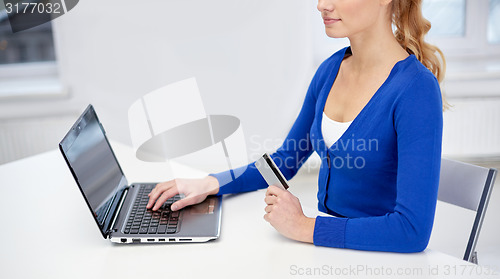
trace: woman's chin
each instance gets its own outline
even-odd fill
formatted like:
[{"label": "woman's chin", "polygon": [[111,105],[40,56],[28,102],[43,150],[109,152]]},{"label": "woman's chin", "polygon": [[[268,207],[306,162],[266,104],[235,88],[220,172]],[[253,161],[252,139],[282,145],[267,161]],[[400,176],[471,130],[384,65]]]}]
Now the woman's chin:
[{"label": "woman's chin", "polygon": [[336,34],[328,33],[327,31],[326,35],[331,38],[339,39],[341,38],[345,38],[348,37],[344,34]]},{"label": "woman's chin", "polygon": [[346,35],[345,32],[340,32],[337,30],[332,30],[332,28],[325,28],[326,35],[331,38],[343,38],[347,37],[347,33]]}]

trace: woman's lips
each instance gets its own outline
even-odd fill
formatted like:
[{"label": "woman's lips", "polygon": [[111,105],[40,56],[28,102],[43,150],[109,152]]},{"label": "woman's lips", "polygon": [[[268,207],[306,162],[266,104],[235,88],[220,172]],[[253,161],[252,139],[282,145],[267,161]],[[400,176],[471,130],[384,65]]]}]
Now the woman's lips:
[{"label": "woman's lips", "polygon": [[328,18],[323,18],[324,20],[324,24],[327,25],[333,24],[339,21],[340,21],[340,19]]}]

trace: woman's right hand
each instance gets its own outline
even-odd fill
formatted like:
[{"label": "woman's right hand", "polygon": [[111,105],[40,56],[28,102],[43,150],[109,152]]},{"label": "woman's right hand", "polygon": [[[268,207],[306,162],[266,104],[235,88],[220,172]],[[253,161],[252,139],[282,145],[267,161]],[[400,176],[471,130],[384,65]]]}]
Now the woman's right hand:
[{"label": "woman's right hand", "polygon": [[214,176],[208,176],[202,179],[175,179],[165,182],[157,184],[155,188],[149,193],[149,201],[146,207],[155,211],[159,209],[168,199],[178,194],[184,194],[185,197],[177,201],[171,205],[171,210],[174,211],[179,210],[187,206],[199,203],[205,200],[208,195],[214,195],[218,193],[219,189],[219,182]]}]

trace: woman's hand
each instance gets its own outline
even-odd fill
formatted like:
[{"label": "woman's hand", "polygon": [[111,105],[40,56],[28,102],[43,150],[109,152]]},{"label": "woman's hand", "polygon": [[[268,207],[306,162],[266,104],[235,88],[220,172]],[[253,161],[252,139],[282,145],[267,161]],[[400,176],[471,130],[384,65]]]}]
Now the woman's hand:
[{"label": "woman's hand", "polygon": [[270,223],[276,230],[286,237],[299,241],[313,243],[313,236],[314,232],[315,218],[309,218],[304,215],[298,198],[296,197],[288,191],[279,188],[275,186],[269,186],[266,194],[265,201],[267,205],[265,208],[266,213],[263,218]]},{"label": "woman's hand", "polygon": [[159,209],[168,199],[178,194],[185,194],[184,198],[176,202],[171,205],[171,210],[175,211],[183,208],[187,206],[199,203],[205,200],[208,195],[214,195],[218,193],[219,189],[219,182],[214,176],[208,176],[202,179],[176,179],[157,184],[155,188],[149,193],[149,201],[146,207],[155,211]]}]

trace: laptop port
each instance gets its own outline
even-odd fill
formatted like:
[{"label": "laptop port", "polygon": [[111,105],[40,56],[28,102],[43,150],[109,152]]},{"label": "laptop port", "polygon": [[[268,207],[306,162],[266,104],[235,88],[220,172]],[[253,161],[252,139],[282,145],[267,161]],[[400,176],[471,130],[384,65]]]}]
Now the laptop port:
[{"label": "laptop port", "polygon": [[184,238],[185,239],[182,238],[178,240],[181,241],[192,241],[192,239]]},{"label": "laptop port", "polygon": [[142,241],[138,238],[133,238],[132,241],[134,243],[139,243]]},{"label": "laptop port", "polygon": [[127,241],[127,239],[125,238],[121,238],[121,242],[124,243],[128,242]]},{"label": "laptop port", "polygon": [[159,239],[160,242],[165,242],[167,240],[163,239]]},{"label": "laptop port", "polygon": [[169,242],[175,242],[175,238],[169,238]]},{"label": "laptop port", "polygon": [[152,239],[147,239],[148,242],[154,242],[156,240]]}]

